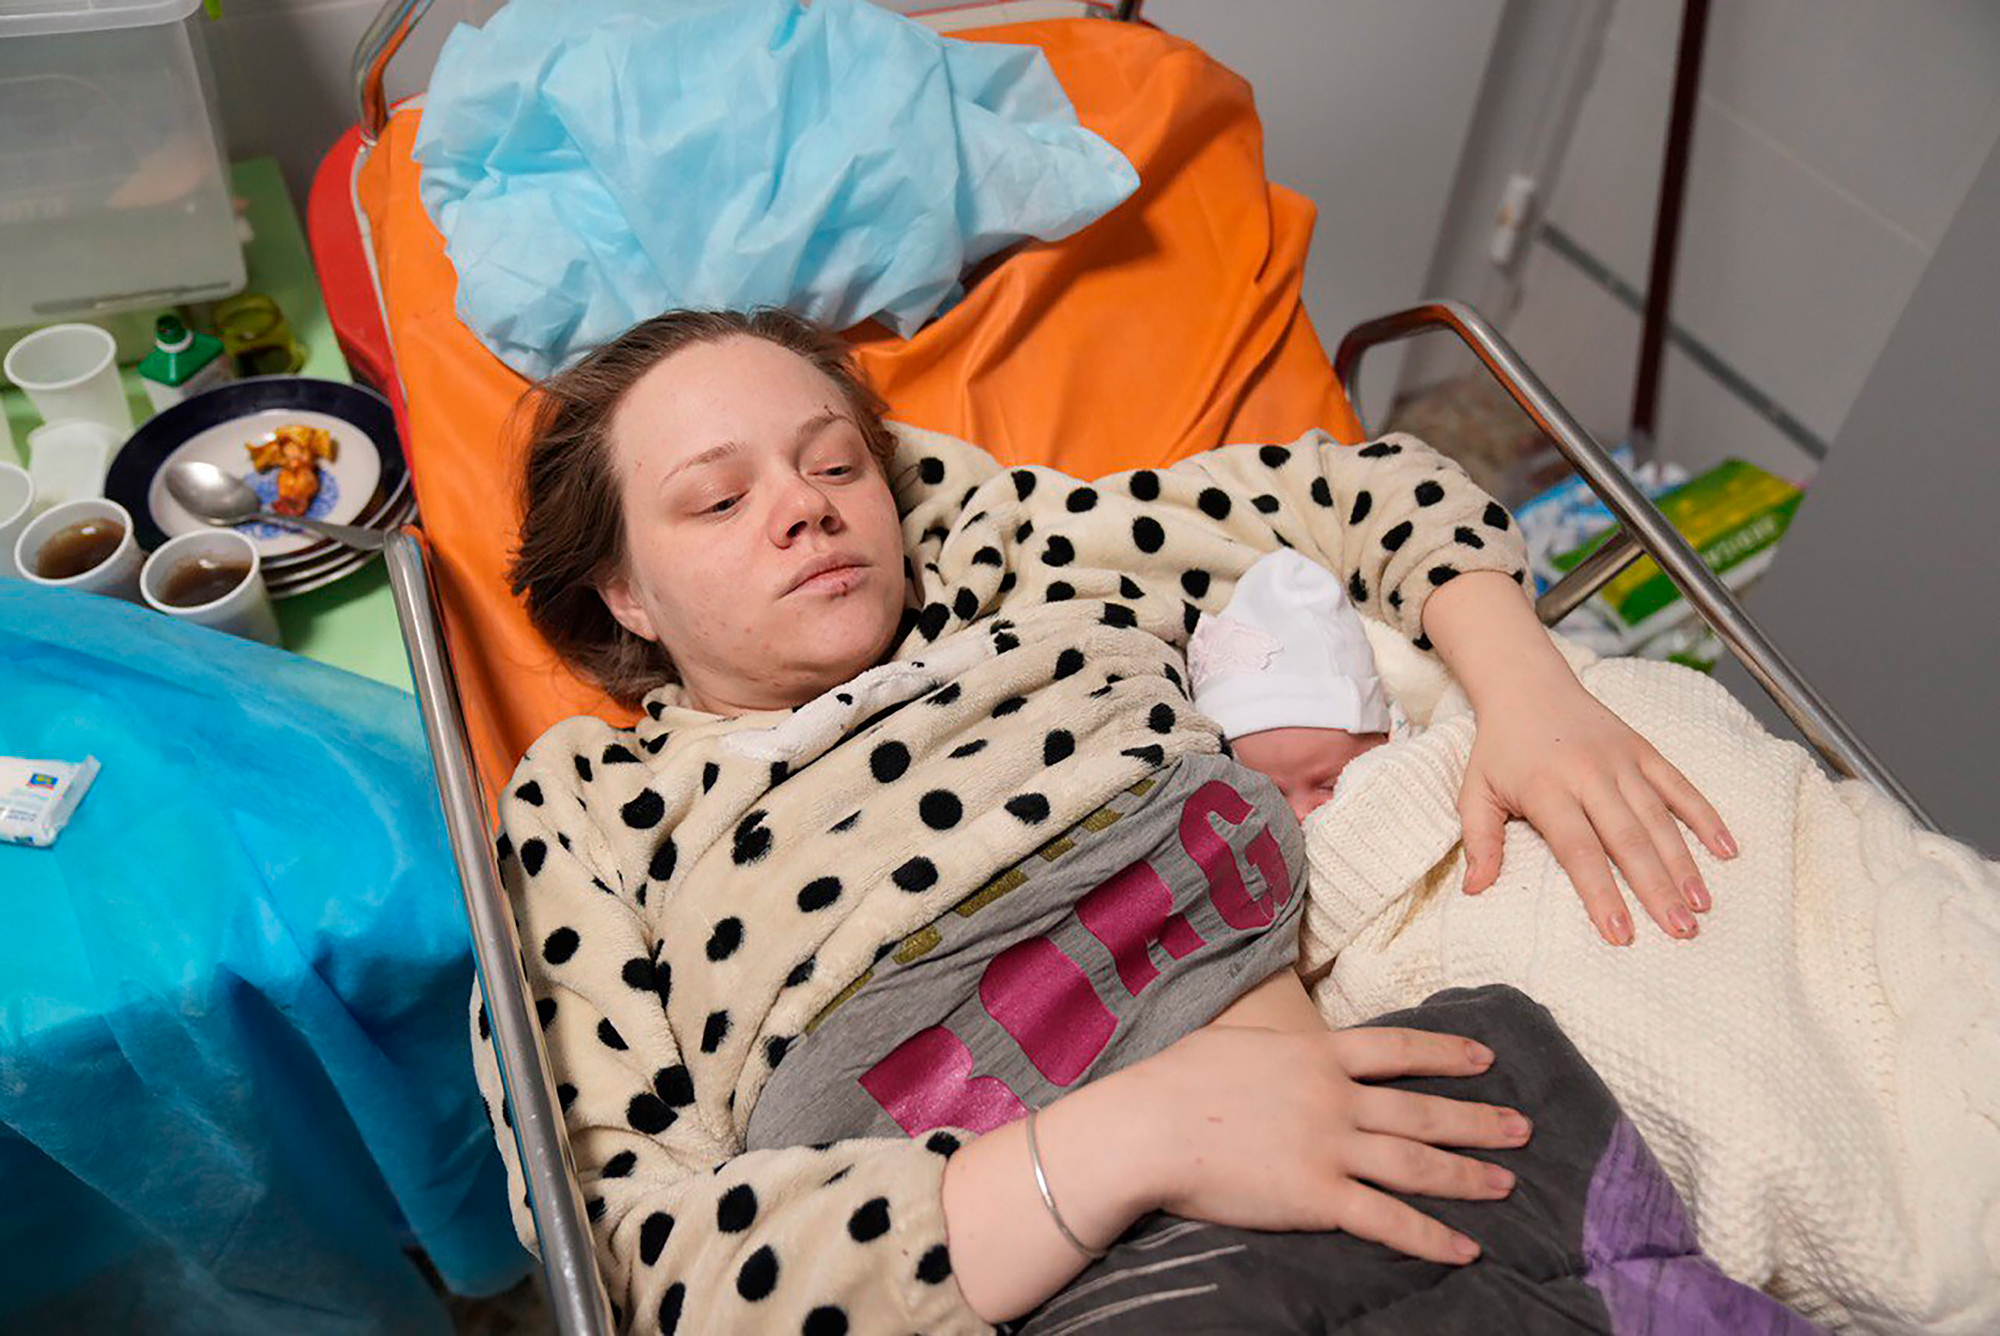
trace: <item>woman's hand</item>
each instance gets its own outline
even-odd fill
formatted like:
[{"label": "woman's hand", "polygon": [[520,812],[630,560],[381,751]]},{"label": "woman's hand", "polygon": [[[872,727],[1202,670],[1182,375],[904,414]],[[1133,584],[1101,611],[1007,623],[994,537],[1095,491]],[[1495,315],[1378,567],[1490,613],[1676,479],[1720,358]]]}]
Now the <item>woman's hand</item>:
[{"label": "woman's hand", "polygon": [[1719,857],[1732,857],[1736,850],[1721,819],[1694,786],[1639,735],[1586,691],[1565,668],[1566,683],[1553,679],[1545,689],[1509,696],[1506,703],[1481,711],[1459,802],[1467,861],[1465,892],[1475,894],[1490,886],[1500,872],[1505,822],[1517,814],[1531,822],[1565,870],[1602,937],[1618,946],[1633,939],[1633,923],[1610,871],[1613,860],[1652,920],[1674,937],[1691,938],[1698,931],[1694,914],[1706,912],[1713,903],[1692,858],[1676,816]]},{"label": "woman's hand", "polygon": [[1476,894],[1492,884],[1501,870],[1505,822],[1523,816],[1537,829],[1568,875],[1602,937],[1615,945],[1630,943],[1633,923],[1610,871],[1614,861],[1650,916],[1667,932],[1685,939],[1697,931],[1693,914],[1707,911],[1712,902],[1674,817],[1678,816],[1717,857],[1733,858],[1738,850],[1720,817],[1694,786],[1646,742],[1583,688],[1512,581],[1491,571],[1461,575],[1433,592],[1423,609],[1424,627],[1474,705],[1478,728],[1458,804],[1467,859],[1466,892]]},{"label": "woman's hand", "polygon": [[1360,1083],[1406,1076],[1471,1076],[1485,1071],[1495,1059],[1486,1047],[1462,1038],[1415,1030],[1366,1027],[1337,1032],[1289,1032],[1210,1024],[1127,1071],[1150,1115],[1134,1121],[1165,1139],[1145,1157],[1161,1174],[1156,1206],[1184,1217],[1261,1230],[1343,1230],[1421,1258],[1455,1265],[1477,1257],[1477,1244],[1381,1190],[1466,1200],[1501,1199],[1513,1189],[1513,1174],[1497,1166],[1436,1147],[1517,1148],[1532,1135],[1528,1119],[1511,1110]]}]

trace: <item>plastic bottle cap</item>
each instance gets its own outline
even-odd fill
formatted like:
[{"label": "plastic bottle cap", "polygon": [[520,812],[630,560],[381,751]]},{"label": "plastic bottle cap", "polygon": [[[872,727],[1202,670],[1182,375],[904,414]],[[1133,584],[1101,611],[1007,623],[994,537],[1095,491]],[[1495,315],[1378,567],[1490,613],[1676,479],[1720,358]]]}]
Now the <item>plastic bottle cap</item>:
[{"label": "plastic bottle cap", "polygon": [[155,325],[155,343],[160,350],[171,353],[184,351],[193,345],[193,337],[178,317],[172,314],[163,314],[157,318]]}]

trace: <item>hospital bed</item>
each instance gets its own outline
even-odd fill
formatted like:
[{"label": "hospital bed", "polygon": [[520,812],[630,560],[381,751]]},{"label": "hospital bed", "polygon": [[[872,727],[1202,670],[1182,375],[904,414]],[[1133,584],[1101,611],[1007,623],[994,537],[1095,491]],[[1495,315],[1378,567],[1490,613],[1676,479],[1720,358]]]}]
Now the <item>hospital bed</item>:
[{"label": "hospital bed", "polygon": [[[1010,464],[1031,458],[1086,476],[1168,460],[1234,439],[1288,439],[1315,425],[1349,441],[1366,438],[1351,397],[1362,360],[1373,347],[1438,330],[1456,336],[1532,419],[1619,521],[1616,535],[1538,599],[1541,620],[1553,626],[1637,558],[1652,557],[1836,772],[1871,781],[1930,823],[1912,797],[1806,681],[1644,495],[1487,322],[1461,303],[1435,301],[1368,321],[1346,332],[1329,364],[1297,299],[1311,206],[1263,180],[1256,117],[1239,79],[1140,21],[1140,3],[1016,2],[952,6],[923,19],[970,38],[1040,44],[1087,125],[1121,148],[1140,170],[1142,190],[1127,206],[1064,242],[1025,249],[981,276],[962,304],[906,342],[868,331],[854,336],[857,356],[898,417],[980,442]],[[354,54],[358,123],[322,162],[309,203],[309,226],[327,303],[350,363],[390,397],[399,419],[424,521],[392,539],[386,558],[471,927],[476,959],[557,1327],[564,1332],[607,1332],[612,1326],[511,913],[495,864],[487,812],[516,758],[549,722],[583,710],[629,719],[562,669],[535,639],[501,579],[511,486],[504,425],[523,383],[483,350],[451,313],[452,270],[418,200],[410,149],[421,99],[392,109],[383,92],[383,74],[429,0],[387,0]],[[1100,387],[1140,368],[1152,405],[1104,400]],[[1241,224],[1250,252],[1236,255],[1214,237],[1219,202]],[[1120,433],[1091,432],[1107,416]],[[973,349],[1008,348],[1004,361]]]}]

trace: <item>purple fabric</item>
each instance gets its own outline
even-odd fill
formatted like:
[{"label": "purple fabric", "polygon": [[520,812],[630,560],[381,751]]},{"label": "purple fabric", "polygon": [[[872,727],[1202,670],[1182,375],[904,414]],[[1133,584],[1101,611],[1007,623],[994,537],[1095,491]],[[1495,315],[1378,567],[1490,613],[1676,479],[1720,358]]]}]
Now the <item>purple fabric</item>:
[{"label": "purple fabric", "polygon": [[1820,1329],[1760,1291],[1731,1280],[1702,1254],[1677,1192],[1629,1119],[1619,1118],[1593,1176],[1586,1206],[1582,1246],[1587,1281],[1602,1297],[1617,1336],[1691,1336],[1698,1333],[1813,1333]]}]

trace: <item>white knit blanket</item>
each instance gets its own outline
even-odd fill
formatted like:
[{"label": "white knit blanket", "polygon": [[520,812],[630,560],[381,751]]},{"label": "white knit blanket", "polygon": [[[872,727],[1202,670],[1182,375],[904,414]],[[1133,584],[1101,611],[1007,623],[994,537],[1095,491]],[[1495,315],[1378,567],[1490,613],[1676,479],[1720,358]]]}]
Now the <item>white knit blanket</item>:
[{"label": "white knit blanket", "polygon": [[1570,654],[1585,685],[1647,738],[1712,800],[1741,844],[1741,857],[1723,863],[1689,840],[1715,902],[1696,941],[1678,943],[1642,921],[1636,944],[1621,951],[1601,944],[1562,870],[1529,825],[1510,822],[1500,882],[1478,898],[1461,894],[1464,860],[1455,806],[1474,725],[1460,690],[1387,636],[1375,639],[1392,695],[1429,729],[1360,757],[1307,829],[1312,872],[1301,967],[1324,1014],[1342,1026],[1416,1002],[1444,987],[1508,982],[1547,1005],[1620,1099],[1687,1200],[1703,1245],[1724,1270],[1834,1327],[1967,1333],[2000,1331],[2000,865],[1918,827],[1902,808],[1859,781],[1832,782],[1802,747],[1770,736],[1721,686],[1679,666]]}]

